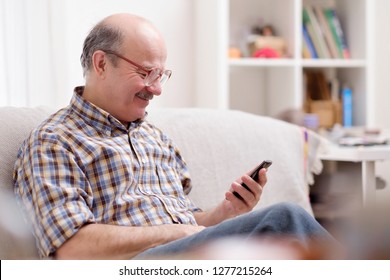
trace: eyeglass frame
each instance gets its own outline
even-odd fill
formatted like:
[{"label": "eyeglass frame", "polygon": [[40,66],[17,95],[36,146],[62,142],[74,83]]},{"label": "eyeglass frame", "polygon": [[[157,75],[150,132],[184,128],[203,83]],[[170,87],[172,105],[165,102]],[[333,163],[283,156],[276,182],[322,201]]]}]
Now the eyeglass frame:
[{"label": "eyeglass frame", "polygon": [[[101,50],[106,53],[114,55],[123,60],[136,67],[146,73],[146,76],[144,77],[143,78],[145,86],[151,86],[156,80],[160,79],[159,83],[161,87],[168,81],[172,74],[172,71],[167,69],[163,70],[159,68],[155,67],[155,68],[148,69],[133,61],[113,51],[109,50]],[[154,70],[159,70],[160,72],[154,80],[147,83],[146,80],[151,74]],[[166,78],[161,82],[161,78],[164,74]]]}]

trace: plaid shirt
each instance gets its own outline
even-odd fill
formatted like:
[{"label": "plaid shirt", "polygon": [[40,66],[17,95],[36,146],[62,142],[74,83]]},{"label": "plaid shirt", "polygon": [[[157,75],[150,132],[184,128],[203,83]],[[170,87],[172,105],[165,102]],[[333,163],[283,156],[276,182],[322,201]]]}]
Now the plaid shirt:
[{"label": "plaid shirt", "polygon": [[15,193],[22,202],[27,215],[31,219],[41,257],[49,256],[84,225],[90,223],[98,223],[128,226],[142,226],[178,223],[187,224],[196,224],[193,212],[201,210],[194,206],[187,196],[191,187],[188,170],[185,163],[171,140],[158,129],[145,120],[133,122],[127,128],[112,116],[81,98],[83,87],[77,87],[69,106],[57,112],[39,126],[23,144],[19,151],[14,173]]}]

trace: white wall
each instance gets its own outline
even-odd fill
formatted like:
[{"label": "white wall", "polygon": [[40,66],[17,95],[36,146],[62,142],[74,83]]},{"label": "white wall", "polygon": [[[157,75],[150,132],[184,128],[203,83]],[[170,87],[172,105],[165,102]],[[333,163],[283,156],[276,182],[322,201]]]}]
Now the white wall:
[{"label": "white wall", "polygon": [[156,0],[109,0],[68,0],[66,1],[51,1],[53,13],[52,24],[55,38],[56,76],[56,88],[55,93],[56,97],[54,106],[61,107],[68,104],[74,86],[83,84],[82,72],[79,60],[84,38],[93,25],[103,18],[113,13],[129,12],[143,16],[154,22],[164,35],[168,46],[168,58],[166,67],[173,70],[172,78],[166,85],[162,96],[153,100],[151,107],[188,107],[194,105],[194,89],[193,80],[195,59],[194,55],[193,18],[193,0],[166,0],[162,1]]},{"label": "white wall", "polygon": [[[375,98],[375,123],[379,128],[390,129],[390,48],[390,33],[389,29],[390,25],[390,19],[389,15],[390,7],[390,1],[386,0],[376,0],[375,33],[375,61],[374,65],[375,69],[375,75],[374,80],[376,93]],[[377,199],[385,199],[386,201],[390,201],[390,162],[386,161],[377,164],[378,175],[387,181],[387,186],[384,190],[378,191]]]},{"label": "white wall", "polygon": [[375,81],[376,87],[375,110],[375,118],[378,126],[390,128],[390,117],[389,113],[390,103],[390,37],[390,33],[389,29],[390,25],[390,18],[389,14],[390,8],[390,1],[386,0],[376,0],[376,25],[375,40],[376,44],[375,53]]}]

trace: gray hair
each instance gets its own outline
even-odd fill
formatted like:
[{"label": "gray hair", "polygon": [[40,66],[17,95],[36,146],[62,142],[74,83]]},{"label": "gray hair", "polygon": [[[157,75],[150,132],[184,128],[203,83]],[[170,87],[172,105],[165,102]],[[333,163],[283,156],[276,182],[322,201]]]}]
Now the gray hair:
[{"label": "gray hair", "polygon": [[[84,40],[83,49],[80,59],[83,70],[84,77],[92,65],[92,57],[95,51],[100,50],[109,50],[118,52],[122,44],[123,40],[123,36],[121,31],[117,28],[110,27],[103,23],[99,23],[92,29]],[[113,63],[116,64],[116,57],[110,56]]]}]

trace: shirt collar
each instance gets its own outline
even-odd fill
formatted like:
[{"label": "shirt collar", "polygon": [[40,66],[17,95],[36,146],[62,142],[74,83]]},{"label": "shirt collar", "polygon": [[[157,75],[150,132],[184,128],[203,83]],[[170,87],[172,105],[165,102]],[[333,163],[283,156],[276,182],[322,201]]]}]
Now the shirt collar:
[{"label": "shirt collar", "polygon": [[112,130],[118,129],[127,131],[127,128],[118,120],[109,113],[89,102],[82,97],[84,86],[79,86],[74,89],[74,93],[70,102],[70,105],[73,111],[80,116],[83,120],[87,122],[98,130],[106,134],[111,134]]}]

